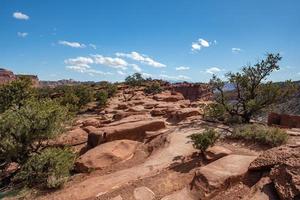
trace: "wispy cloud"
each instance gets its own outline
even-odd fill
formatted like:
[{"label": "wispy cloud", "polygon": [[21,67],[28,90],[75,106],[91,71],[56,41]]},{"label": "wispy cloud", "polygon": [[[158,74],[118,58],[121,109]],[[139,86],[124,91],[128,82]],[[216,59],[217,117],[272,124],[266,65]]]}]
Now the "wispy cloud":
[{"label": "wispy cloud", "polygon": [[191,67],[181,66],[180,67],[176,67],[175,69],[176,71],[180,71],[189,70],[190,68]]},{"label": "wispy cloud", "polygon": [[97,49],[97,46],[95,44],[91,44],[90,42],[89,46],[94,49]]},{"label": "wispy cloud", "polygon": [[191,47],[192,51],[198,51],[202,49],[202,48],[206,48],[210,46],[210,43],[208,41],[201,38],[200,37],[197,41],[192,43]]},{"label": "wispy cloud", "polygon": [[20,37],[24,38],[28,36],[28,33],[26,32],[17,32],[17,35]]},{"label": "wispy cloud", "polygon": [[67,69],[72,70],[77,72],[89,74],[90,76],[99,75],[112,75],[112,73],[110,72],[105,72],[93,69],[84,68],[77,66],[66,66]]},{"label": "wispy cloud", "polygon": [[77,66],[74,68],[81,69],[85,69],[90,68],[90,65],[94,63],[94,60],[92,58],[88,57],[78,57],[74,58],[67,59],[63,62],[66,62],[64,63],[70,66]]},{"label": "wispy cloud", "polygon": [[206,71],[204,72],[211,74],[215,74],[222,71],[223,70],[217,67],[213,67],[206,69]]},{"label": "wispy cloud", "polygon": [[133,52],[129,53],[116,53],[116,56],[121,57],[129,58],[136,61],[140,62],[140,63],[148,65],[153,67],[158,68],[166,67],[166,65],[156,61],[148,56],[143,54],[141,54],[137,52]]},{"label": "wispy cloud", "polygon": [[84,44],[82,44],[78,42],[74,42],[64,41],[58,41],[58,43],[62,45],[67,46],[74,48],[84,48],[87,46]]},{"label": "wispy cloud", "polygon": [[29,20],[30,17],[27,15],[23,13],[19,12],[14,12],[13,15],[13,17],[19,20]]},{"label": "wispy cloud", "polygon": [[239,53],[243,50],[241,48],[237,48],[235,47],[231,49],[232,51],[232,53]]}]

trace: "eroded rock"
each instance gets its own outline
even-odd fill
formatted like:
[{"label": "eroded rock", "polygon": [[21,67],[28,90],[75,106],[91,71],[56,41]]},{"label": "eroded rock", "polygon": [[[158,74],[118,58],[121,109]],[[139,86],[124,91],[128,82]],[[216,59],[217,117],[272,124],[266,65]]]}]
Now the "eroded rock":
[{"label": "eroded rock", "polygon": [[117,140],[115,141],[109,142],[96,147],[88,151],[77,159],[75,163],[75,170],[78,172],[88,172],[92,170],[97,170],[102,169],[118,162],[120,162],[129,159],[133,156],[139,142],[134,141],[130,140]]},{"label": "eroded rock", "polygon": [[153,200],[155,197],[155,195],[153,191],[148,188],[143,186],[144,187],[139,187],[134,189],[134,198],[137,200]]}]

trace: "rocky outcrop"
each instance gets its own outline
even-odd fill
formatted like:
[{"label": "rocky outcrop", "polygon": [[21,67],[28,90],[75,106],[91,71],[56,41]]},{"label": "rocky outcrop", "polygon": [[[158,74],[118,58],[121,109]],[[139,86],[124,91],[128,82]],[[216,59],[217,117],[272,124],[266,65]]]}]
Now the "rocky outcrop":
[{"label": "rocky outcrop", "polygon": [[3,84],[9,83],[10,82],[16,79],[16,77],[13,72],[10,71],[2,68],[0,68],[0,85]]},{"label": "rocky outcrop", "polygon": [[155,193],[154,195],[153,191],[148,188],[144,186],[136,188],[134,190],[134,198],[137,200],[153,200],[155,197]]},{"label": "rocky outcrop", "polygon": [[198,99],[209,100],[213,99],[212,98],[212,93],[210,88],[208,84],[200,84],[182,83],[176,83],[178,84],[173,84],[171,87],[172,90],[180,93],[187,99],[194,101]]},{"label": "rocky outcrop", "polygon": [[294,115],[280,114],[274,113],[270,113],[268,117],[268,126],[275,125],[285,128],[300,128],[300,116]]},{"label": "rocky outcrop", "polygon": [[115,141],[109,142],[96,147],[90,150],[78,158],[75,163],[75,170],[78,172],[88,172],[92,170],[96,170],[105,168],[106,167],[110,166],[118,162],[124,161],[129,159],[133,156],[138,144],[138,142],[129,140],[117,140]]},{"label": "rocky outcrop", "polygon": [[256,160],[252,162],[249,168],[251,170],[266,170],[270,171],[270,177],[275,187],[278,194],[282,200],[287,200],[300,198],[300,147],[295,147],[283,146],[281,147],[273,148],[262,153]]},{"label": "rocky outcrop", "polygon": [[143,141],[146,137],[146,132],[149,131],[157,131],[161,129],[165,128],[165,122],[161,120],[144,120],[146,121],[141,121],[126,123],[114,126],[104,127],[102,128],[97,130],[97,132],[91,132],[88,137],[88,144],[89,148],[92,148],[102,143],[110,141],[126,139],[139,141]]}]

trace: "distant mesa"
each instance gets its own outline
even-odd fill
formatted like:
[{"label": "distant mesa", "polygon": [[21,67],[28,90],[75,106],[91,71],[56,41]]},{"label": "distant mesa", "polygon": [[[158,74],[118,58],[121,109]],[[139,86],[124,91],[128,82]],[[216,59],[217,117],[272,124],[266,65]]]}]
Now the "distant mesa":
[{"label": "distant mesa", "polygon": [[23,78],[25,77],[31,79],[32,83],[34,87],[39,87],[39,81],[38,76],[34,75],[27,75],[19,74],[15,75],[12,71],[2,68],[0,68],[0,85],[10,83],[10,82],[18,79],[19,78]]}]

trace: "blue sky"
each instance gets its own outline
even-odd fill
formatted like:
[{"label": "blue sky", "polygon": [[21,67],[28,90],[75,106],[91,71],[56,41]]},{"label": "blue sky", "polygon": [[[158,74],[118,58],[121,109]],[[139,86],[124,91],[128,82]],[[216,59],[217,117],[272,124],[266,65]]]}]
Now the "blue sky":
[{"label": "blue sky", "polygon": [[281,70],[272,75],[272,80],[279,81],[289,79],[300,80],[300,0],[240,0],[185,0],[79,0],[0,0],[0,67],[7,68],[17,73],[36,74],[43,80],[54,80],[71,78],[77,80],[107,80],[114,81],[123,80],[125,76],[136,72],[140,72],[147,76],[177,81],[182,80],[207,82],[214,72],[220,76],[229,71],[236,71],[248,63],[254,63],[267,52],[282,53],[283,59],[280,64]]}]

